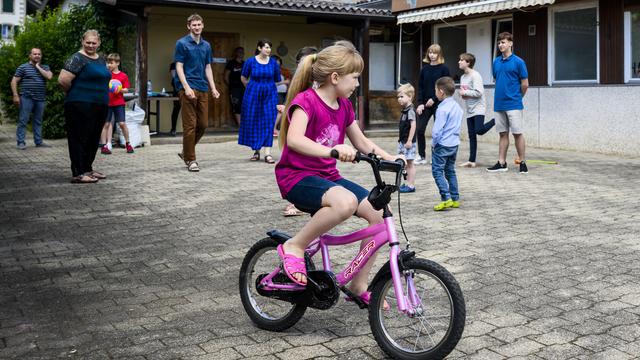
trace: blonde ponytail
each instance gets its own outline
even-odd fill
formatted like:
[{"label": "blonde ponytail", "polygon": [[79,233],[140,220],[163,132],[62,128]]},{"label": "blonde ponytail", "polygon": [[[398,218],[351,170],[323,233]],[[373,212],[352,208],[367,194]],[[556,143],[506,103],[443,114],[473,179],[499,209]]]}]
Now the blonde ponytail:
[{"label": "blonde ponytail", "polygon": [[279,145],[281,149],[285,146],[289,122],[289,110],[291,103],[296,96],[300,93],[311,87],[312,67],[316,54],[312,54],[301,59],[295,72],[288,90],[285,103],[285,109],[281,117],[282,119],[280,127],[279,139]]},{"label": "blonde ponytail", "polygon": [[279,142],[281,149],[285,145],[289,122],[288,115],[291,103],[296,96],[310,87],[316,82],[321,87],[332,73],[336,73],[340,76],[344,76],[352,73],[362,73],[364,66],[364,61],[352,43],[343,39],[324,49],[318,53],[304,57],[301,61],[292,80],[287,96],[284,115],[279,135]]}]

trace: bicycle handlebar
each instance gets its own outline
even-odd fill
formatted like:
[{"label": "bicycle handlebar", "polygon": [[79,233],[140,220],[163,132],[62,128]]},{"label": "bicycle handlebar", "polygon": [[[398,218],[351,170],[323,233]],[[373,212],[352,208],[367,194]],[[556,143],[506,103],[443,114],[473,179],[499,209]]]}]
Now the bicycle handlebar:
[{"label": "bicycle handlebar", "polygon": [[[363,161],[371,164],[377,184],[380,188],[385,185],[380,176],[380,171],[392,172],[396,173],[396,186],[399,186],[405,165],[405,161],[403,159],[399,158],[394,161],[383,160],[373,153],[367,154],[369,155],[357,151],[354,161],[358,162]],[[333,148],[330,153],[331,158],[339,159],[339,152]]]}]

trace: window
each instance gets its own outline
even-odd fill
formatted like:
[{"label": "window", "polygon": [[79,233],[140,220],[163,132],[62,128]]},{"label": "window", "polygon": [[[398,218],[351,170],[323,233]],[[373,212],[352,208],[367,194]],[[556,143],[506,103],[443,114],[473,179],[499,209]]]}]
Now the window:
[{"label": "window", "polygon": [[370,90],[382,90],[391,91],[396,88],[395,81],[395,70],[396,50],[395,43],[370,43],[369,67],[369,86]]},{"label": "window", "polygon": [[439,27],[437,30],[437,37],[436,42],[442,47],[445,63],[449,69],[454,81],[459,82],[463,72],[459,69],[458,64],[459,54],[466,52],[467,44],[467,25],[458,25],[456,26]]},{"label": "window", "polygon": [[1,39],[4,40],[12,39],[13,37],[13,26],[9,24],[2,24],[1,27]]},{"label": "window", "polygon": [[551,13],[551,19],[552,53],[551,57],[552,65],[552,82],[561,82],[565,81],[576,82],[584,81],[591,82],[598,80],[598,31],[597,26],[598,16],[596,7],[562,10],[556,10]]},{"label": "window", "polygon": [[631,79],[640,80],[640,11],[633,11],[625,13],[625,69],[626,67],[625,76],[627,81]]},{"label": "window", "polygon": [[14,11],[14,0],[2,0],[2,12],[5,13],[13,13]]}]

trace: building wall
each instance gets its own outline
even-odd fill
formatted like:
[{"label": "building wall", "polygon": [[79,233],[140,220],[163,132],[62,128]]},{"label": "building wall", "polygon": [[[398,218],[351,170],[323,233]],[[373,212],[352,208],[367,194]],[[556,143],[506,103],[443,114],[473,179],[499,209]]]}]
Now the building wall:
[{"label": "building wall", "polygon": [[[566,87],[534,87],[529,89],[524,100],[525,136],[528,145],[539,147],[583,151],[631,156],[640,156],[640,119],[640,87],[635,86],[614,85],[610,86]],[[485,94],[487,98],[487,120],[493,118],[493,88],[488,88]],[[479,138],[480,142],[498,144],[498,134],[493,130]],[[468,140],[466,122],[462,122],[461,139]],[[459,154],[460,159],[464,158],[467,154]],[[494,159],[481,159],[488,163]],[[456,98],[462,105],[462,101],[456,94]],[[431,120],[429,127],[433,126]]]},{"label": "building wall", "polygon": [[27,8],[26,0],[14,0],[14,13],[8,13],[0,12],[0,24],[9,24],[14,26],[18,25],[22,25],[26,16],[26,6]]},{"label": "building wall", "polygon": [[[295,54],[300,47],[311,45],[321,47],[337,37],[352,39],[352,27],[318,23],[314,24],[307,24],[304,16],[267,16],[236,12],[196,10],[204,19],[205,27],[204,32],[216,32],[239,33],[239,46],[245,47],[245,57],[251,56],[258,40],[267,37],[273,42],[273,55],[282,41],[288,47],[288,54],[283,57],[285,67],[292,70],[295,68]],[[176,40],[188,33],[186,26],[186,18],[195,10],[189,9],[162,7],[153,7],[149,16],[148,37],[148,78],[152,80],[154,91],[158,91],[164,87],[168,91],[171,87],[168,72],[169,65],[172,61]],[[162,102],[160,131],[166,132],[170,131],[170,121],[171,103]],[[178,121],[178,131],[182,130]],[[223,79],[216,79],[217,84]]]}]

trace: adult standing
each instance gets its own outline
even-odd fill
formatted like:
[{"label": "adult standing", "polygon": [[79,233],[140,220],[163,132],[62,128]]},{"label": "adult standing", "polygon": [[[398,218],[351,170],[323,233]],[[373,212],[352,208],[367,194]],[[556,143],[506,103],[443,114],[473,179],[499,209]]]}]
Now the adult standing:
[{"label": "adult standing", "polygon": [[[171,116],[171,130],[170,132],[171,136],[176,136],[177,121],[179,113],[181,108],[180,104],[180,100],[173,101],[173,106]],[[179,81],[176,72],[176,62],[171,62],[169,69],[170,79],[171,77],[172,95],[174,97],[178,97],[177,84]]]},{"label": "adult standing", "polygon": [[265,162],[271,164],[275,163],[271,153],[271,148],[273,144],[273,130],[278,111],[277,112],[278,99],[276,83],[280,82],[280,68],[276,61],[270,56],[272,44],[268,39],[260,39],[257,44],[256,55],[248,59],[244,64],[241,79],[246,86],[242,107],[242,120],[239,133],[238,144],[251,147],[254,153],[250,161],[258,161],[260,157],[260,150],[265,147]]},{"label": "adult standing", "polygon": [[439,44],[431,44],[427,50],[427,54],[423,60],[425,64],[422,68],[420,73],[418,91],[418,105],[416,109],[418,116],[416,133],[417,137],[418,151],[420,158],[414,162],[416,165],[429,163],[426,156],[426,143],[425,134],[429,119],[433,116],[435,122],[435,116],[439,102],[435,92],[435,85],[437,80],[442,77],[450,76],[450,72],[448,68],[444,63],[445,62],[442,50]]},{"label": "adult standing", "polygon": [[244,47],[236,47],[233,54],[234,58],[228,61],[225,67],[224,76],[225,82],[229,89],[229,93],[232,110],[237,126],[240,126],[241,120],[241,114],[243,95],[244,97],[245,86],[241,80],[241,75],[244,63]]},{"label": "adult standing", "polygon": [[523,98],[529,86],[527,68],[524,61],[513,53],[513,41],[512,34],[504,31],[498,35],[498,45],[501,55],[495,58],[493,62],[493,75],[495,79],[494,108],[496,129],[499,133],[499,159],[495,165],[486,169],[490,172],[502,172],[507,171],[506,157],[509,144],[509,130],[513,134],[515,145],[520,160],[519,173],[529,173],[525,160],[525,139],[523,133],[524,122],[523,117]]},{"label": "adult standing", "polygon": [[93,183],[106,178],[105,174],[93,170],[92,165],[96,155],[103,125],[107,115],[109,98],[108,85],[111,78],[111,73],[107,68],[105,60],[96,52],[100,45],[100,36],[96,30],[87,30],[82,37],[82,49],[68,58],[57,80],[65,93],[64,111],[72,175],[71,183]]},{"label": "adult standing", "polygon": [[[19,107],[19,115],[16,133],[17,147],[22,150],[26,149],[26,126],[30,117],[33,113],[33,134],[36,147],[50,147],[42,140],[42,119],[45,107],[46,87],[46,81],[51,79],[53,75],[48,66],[41,63],[42,57],[41,49],[37,48],[31,48],[29,55],[29,61],[19,66],[14,75],[11,82],[11,86],[14,104]],[[20,92],[18,92],[18,84],[20,84]]]},{"label": "adult standing", "polygon": [[187,20],[187,27],[189,34],[180,39],[176,43],[174,59],[176,63],[176,71],[179,81],[178,88],[182,112],[183,136],[183,151],[179,155],[184,161],[189,171],[196,172],[200,170],[196,158],[195,147],[203,135],[208,124],[208,108],[209,90],[214,98],[219,98],[219,93],[215,86],[211,64],[213,60],[211,45],[201,37],[204,26],[202,17],[197,14],[191,14]]}]

